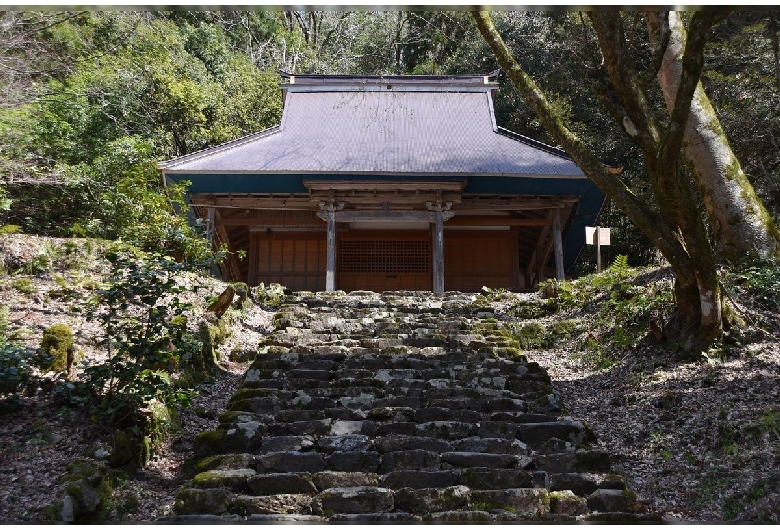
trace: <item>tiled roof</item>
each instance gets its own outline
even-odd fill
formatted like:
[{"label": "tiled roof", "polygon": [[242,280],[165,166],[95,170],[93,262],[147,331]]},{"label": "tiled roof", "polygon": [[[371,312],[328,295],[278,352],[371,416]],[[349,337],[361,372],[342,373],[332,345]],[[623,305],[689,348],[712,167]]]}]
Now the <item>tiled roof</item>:
[{"label": "tiled roof", "polygon": [[424,83],[403,85],[394,77],[389,84],[372,83],[364,90],[345,91],[316,82],[287,86],[286,101],[281,125],[220,146],[169,161],[159,165],[167,172],[351,173],[386,173],[545,176],[583,176],[581,170],[567,157],[554,149],[516,135],[500,134],[494,123],[490,90],[496,86],[484,84],[481,90],[472,79],[459,90],[457,81],[434,86]]}]

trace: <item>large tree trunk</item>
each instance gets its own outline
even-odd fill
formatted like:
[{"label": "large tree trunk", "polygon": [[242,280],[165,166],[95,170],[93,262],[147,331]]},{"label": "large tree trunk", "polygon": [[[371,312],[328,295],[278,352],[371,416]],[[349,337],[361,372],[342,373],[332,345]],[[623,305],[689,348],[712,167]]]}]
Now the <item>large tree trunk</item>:
[{"label": "large tree trunk", "polygon": [[[739,161],[733,153],[715,112],[700,82],[695,89],[685,130],[684,151],[708,214],[717,252],[720,258],[733,263],[750,253],[756,253],[763,256],[775,256],[780,250],[780,234],[742,169]],[[668,109],[672,110],[683,73],[682,57],[686,46],[686,31],[676,12],[668,12],[669,38],[658,75]],[[657,12],[647,12],[646,18],[653,45],[658,47],[657,38],[660,33],[661,15]]]},{"label": "large tree trunk", "polygon": [[593,24],[612,91],[612,108],[618,112],[615,117],[623,121],[626,117],[635,124],[636,132],[629,134],[642,151],[648,171],[650,183],[662,217],[676,227],[685,247],[688,259],[667,257],[676,273],[676,289],[678,312],[671,329],[691,347],[695,347],[695,341],[689,341],[689,329],[697,328],[698,344],[707,345],[722,337],[722,319],[721,298],[715,256],[688,180],[684,178],[679,166],[691,101],[696,90],[703,66],[703,52],[706,32],[714,19],[711,15],[694,17],[691,22],[692,32],[691,45],[680,58],[681,70],[686,69],[670,105],[669,127],[663,128],[656,118],[655,111],[641,83],[642,78],[631,62],[631,53],[625,41],[620,12],[590,12],[589,16]]},{"label": "large tree trunk", "polygon": [[[611,76],[620,86],[615,89],[628,102],[613,100],[610,110],[618,112],[616,117],[643,150],[662,215],[657,214],[627,188],[621,180],[607,171],[597,158],[566,125],[547,100],[543,92],[516,61],[496,30],[487,12],[473,13],[477,25],[503,69],[550,134],[600,188],[659,249],[674,269],[677,277],[675,292],[678,311],[672,326],[687,351],[706,348],[722,335],[719,287],[711,249],[688,189],[680,178],[676,169],[683,133],[663,135],[658,128],[647,98],[641,93],[640,84],[633,70],[624,70],[623,66],[612,69]],[[621,33],[613,43],[620,43],[616,56],[606,53],[605,60],[613,59],[619,62],[625,58]],[[609,32],[620,20],[606,19],[601,31]],[[689,105],[693,87],[688,86],[688,93],[681,98]],[[678,113],[676,117],[683,128],[686,113]],[[602,41],[602,53],[607,42]]]}]

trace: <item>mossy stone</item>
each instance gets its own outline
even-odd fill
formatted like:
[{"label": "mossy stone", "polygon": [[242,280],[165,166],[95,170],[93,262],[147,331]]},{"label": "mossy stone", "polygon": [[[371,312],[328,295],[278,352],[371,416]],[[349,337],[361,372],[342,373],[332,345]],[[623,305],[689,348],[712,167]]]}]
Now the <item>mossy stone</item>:
[{"label": "mossy stone", "polygon": [[82,521],[97,522],[106,520],[112,508],[111,498],[113,491],[113,481],[109,470],[103,465],[85,461],[73,461],[66,466],[67,474],[63,477],[65,498],[53,504],[44,511],[49,518],[55,520],[63,520],[72,516],[72,520],[77,522]]},{"label": "mossy stone", "polygon": [[179,491],[176,498],[174,506],[174,511],[180,515],[186,515],[209,514],[220,515],[228,511],[228,505],[231,501],[233,497],[227,490],[221,489],[201,489],[187,488]]},{"label": "mossy stone", "polygon": [[225,442],[226,431],[222,430],[218,430],[216,431],[209,431],[203,432],[197,435],[194,442],[194,457],[201,458],[221,453],[221,449]]},{"label": "mossy stone", "polygon": [[571,490],[564,490],[549,493],[550,505],[550,511],[555,514],[572,516],[581,515],[587,513],[588,509],[586,500],[576,495]]},{"label": "mossy stone", "polygon": [[237,469],[218,469],[206,471],[197,474],[193,479],[193,485],[198,488],[203,489],[223,488],[238,493],[249,493],[249,489],[247,483],[247,479],[258,473],[253,469],[243,468]]},{"label": "mossy stone", "polygon": [[214,455],[202,459],[197,463],[195,468],[197,472],[201,472],[219,469],[228,469],[253,468],[256,466],[254,455],[246,453],[240,453],[238,454]]},{"label": "mossy stone", "polygon": [[218,327],[211,325],[205,320],[199,324],[199,335],[202,345],[200,355],[202,359],[195,363],[196,367],[201,368],[204,372],[212,374],[218,370],[218,357],[217,348],[219,343],[218,338]]},{"label": "mossy stone", "polygon": [[51,326],[44,331],[40,346],[44,353],[52,356],[52,360],[48,369],[59,372],[69,370],[72,365],[74,358],[74,335],[72,329],[67,325],[63,323],[59,323]]}]

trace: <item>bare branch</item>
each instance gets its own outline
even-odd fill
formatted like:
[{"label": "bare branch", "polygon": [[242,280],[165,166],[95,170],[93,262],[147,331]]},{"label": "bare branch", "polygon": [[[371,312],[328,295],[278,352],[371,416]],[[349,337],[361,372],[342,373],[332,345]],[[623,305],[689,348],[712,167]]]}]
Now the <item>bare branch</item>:
[{"label": "bare branch", "polygon": [[547,100],[543,92],[517,62],[499,34],[487,12],[471,12],[480,31],[493,52],[502,68],[549,133],[575,161],[592,181],[611,199],[620,207],[637,227],[642,230],[665,255],[687,262],[687,253],[677,238],[670,236],[673,232],[665,219],[651,210],[645,202],[641,200],[616,176],[610,173],[585,145],[566,125]]}]

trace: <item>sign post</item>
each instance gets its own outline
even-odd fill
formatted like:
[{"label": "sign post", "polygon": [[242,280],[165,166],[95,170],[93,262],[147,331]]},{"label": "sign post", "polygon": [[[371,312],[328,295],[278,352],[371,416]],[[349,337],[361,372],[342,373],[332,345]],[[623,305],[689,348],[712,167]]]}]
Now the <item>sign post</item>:
[{"label": "sign post", "polygon": [[603,245],[607,246],[610,245],[610,228],[596,227],[589,227],[585,226],[586,236],[586,243],[590,245],[596,245],[597,253],[597,272],[601,273],[601,254],[600,247]]}]

